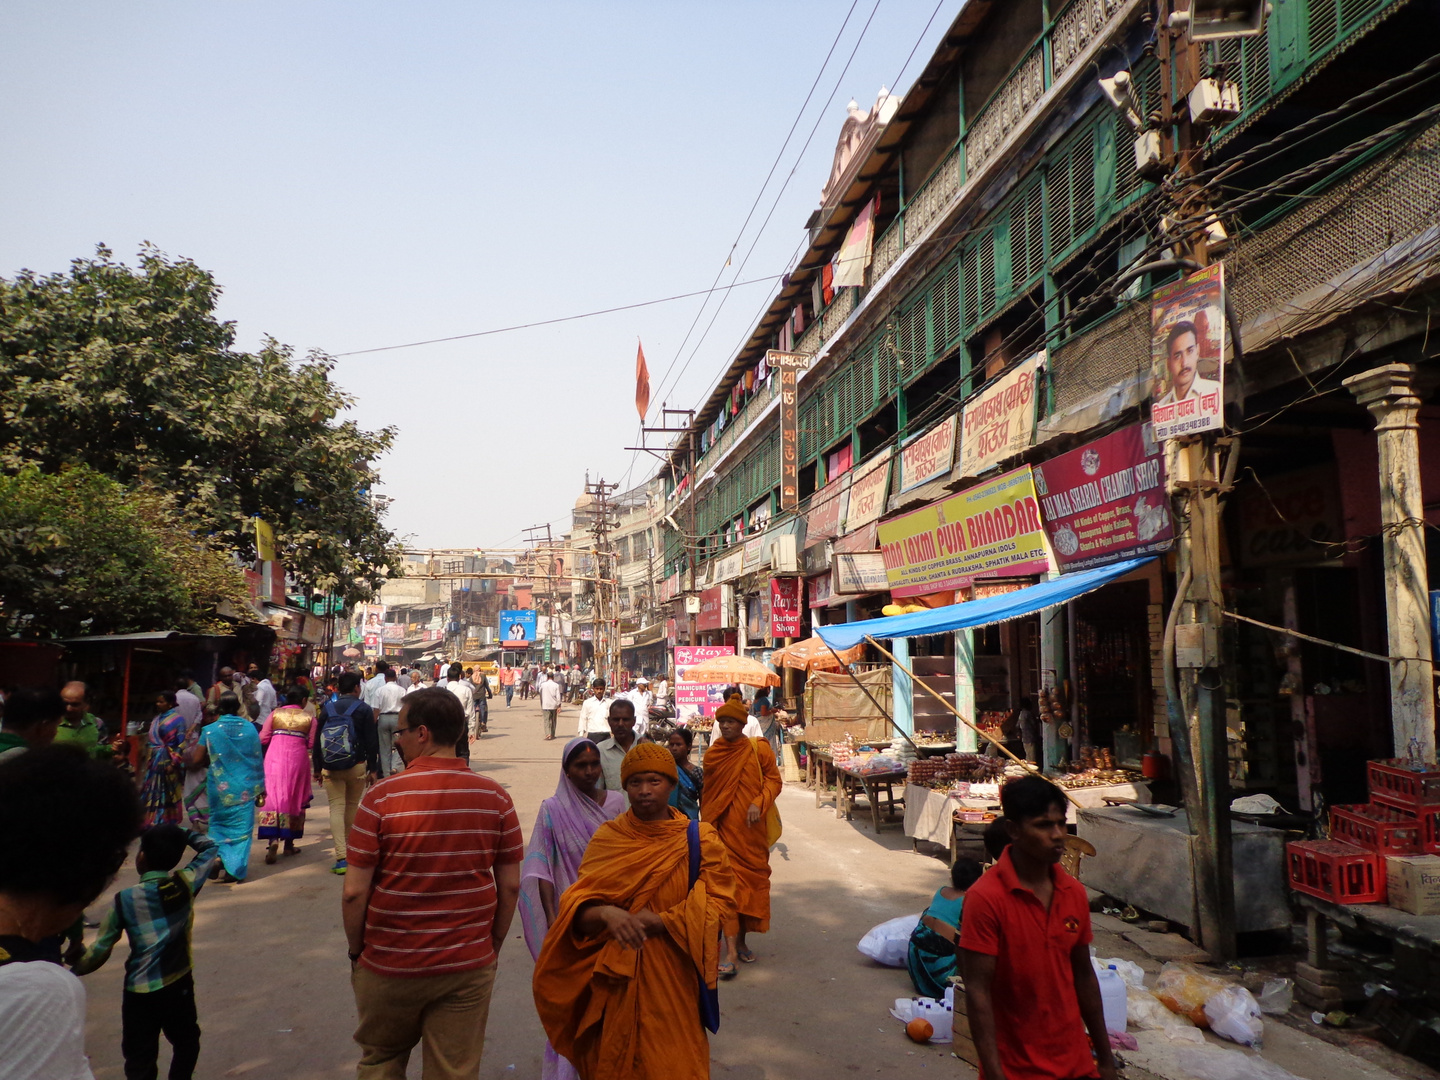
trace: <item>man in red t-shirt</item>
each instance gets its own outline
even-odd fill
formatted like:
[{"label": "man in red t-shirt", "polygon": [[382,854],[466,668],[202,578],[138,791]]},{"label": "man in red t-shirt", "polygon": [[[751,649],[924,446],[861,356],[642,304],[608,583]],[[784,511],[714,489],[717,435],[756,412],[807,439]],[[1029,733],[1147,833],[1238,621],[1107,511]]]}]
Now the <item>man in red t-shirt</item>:
[{"label": "man in red t-shirt", "polygon": [[491,779],[473,773],[454,751],[465,725],[464,711],[457,697],[441,687],[412,692],[404,697],[394,737],[407,768],[373,786],[361,801],[350,836],[342,909],[359,1022],[354,1038],[361,1048],[360,1076],[403,1080],[413,1046],[423,1042],[424,1080],[474,1080],[478,1078],[497,957],[515,913],[524,851],[519,823],[510,796]]},{"label": "man in red t-shirt", "polygon": [[1066,796],[1056,785],[1034,775],[1005,783],[1000,794],[1004,823],[1011,842],[995,864],[966,894],[960,942],[968,1015],[983,1080],[1115,1080],[1117,1073],[1104,1022],[1102,1000],[1088,949],[1092,937],[1087,896],[1082,886],[1059,866],[1066,835]]}]

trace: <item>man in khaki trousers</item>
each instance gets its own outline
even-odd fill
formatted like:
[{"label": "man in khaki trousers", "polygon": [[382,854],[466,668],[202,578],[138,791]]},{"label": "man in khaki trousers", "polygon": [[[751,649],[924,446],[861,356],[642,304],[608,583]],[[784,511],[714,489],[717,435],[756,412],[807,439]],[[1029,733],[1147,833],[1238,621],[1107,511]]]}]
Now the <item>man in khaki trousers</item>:
[{"label": "man in khaki trousers", "polygon": [[478,1080],[497,959],[517,907],[524,847],[512,799],[497,782],[473,772],[455,751],[466,721],[463,705],[445,688],[416,691],[404,697],[395,739],[407,768],[377,783],[364,796],[352,831],[342,909],[359,1023],[354,1037],[361,1049],[359,1080],[404,1080],[410,1055],[417,1043],[423,1049],[423,1080]]},{"label": "man in khaki trousers", "polygon": [[347,872],[348,838],[368,782],[378,777],[380,772],[377,725],[373,710],[358,697],[360,678],[354,671],[340,675],[338,683],[339,700],[321,704],[317,720],[319,727],[312,754],[315,779],[323,783],[328,801],[331,832],[337,858],[331,871],[342,876]]}]

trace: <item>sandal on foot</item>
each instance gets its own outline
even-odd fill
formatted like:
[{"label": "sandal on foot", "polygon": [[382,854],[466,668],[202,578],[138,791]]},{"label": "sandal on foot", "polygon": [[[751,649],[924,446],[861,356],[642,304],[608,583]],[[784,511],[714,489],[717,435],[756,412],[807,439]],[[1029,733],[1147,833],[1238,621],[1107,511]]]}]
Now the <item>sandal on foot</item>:
[{"label": "sandal on foot", "polygon": [[265,864],[270,865],[276,863],[278,856],[278,845],[272,843],[267,847],[264,859]]},{"label": "sandal on foot", "polygon": [[738,959],[742,962],[749,964],[755,963],[757,958],[753,952],[747,948],[737,948],[736,954]]},{"label": "sandal on foot", "polygon": [[730,979],[735,977],[737,973],[736,965],[732,962],[723,962],[718,964],[717,971],[719,977],[723,979]]}]

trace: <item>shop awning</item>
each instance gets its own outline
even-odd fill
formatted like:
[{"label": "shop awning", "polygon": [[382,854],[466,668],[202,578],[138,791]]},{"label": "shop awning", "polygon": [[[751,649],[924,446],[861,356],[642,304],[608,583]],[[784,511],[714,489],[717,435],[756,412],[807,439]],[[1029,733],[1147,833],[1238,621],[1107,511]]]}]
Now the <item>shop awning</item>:
[{"label": "shop awning", "polygon": [[1153,560],[1153,555],[1064,575],[1057,579],[996,596],[914,613],[852,623],[818,627],[817,634],[828,644],[838,650],[852,647],[868,637],[889,639],[929,635],[1009,621],[1067,602],[1125,576]]}]

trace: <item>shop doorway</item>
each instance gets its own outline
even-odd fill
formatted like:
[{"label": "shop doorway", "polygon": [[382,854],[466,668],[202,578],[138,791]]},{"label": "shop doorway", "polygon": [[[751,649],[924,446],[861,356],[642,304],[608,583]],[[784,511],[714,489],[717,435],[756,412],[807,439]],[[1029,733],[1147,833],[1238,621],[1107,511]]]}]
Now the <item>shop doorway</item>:
[{"label": "shop doorway", "polygon": [[1076,692],[1081,743],[1114,749],[1116,764],[1138,769],[1141,755],[1153,740],[1153,704],[1150,674],[1148,614],[1149,583],[1142,581],[1112,584],[1075,601],[1075,634],[1073,644],[1077,681]]}]

